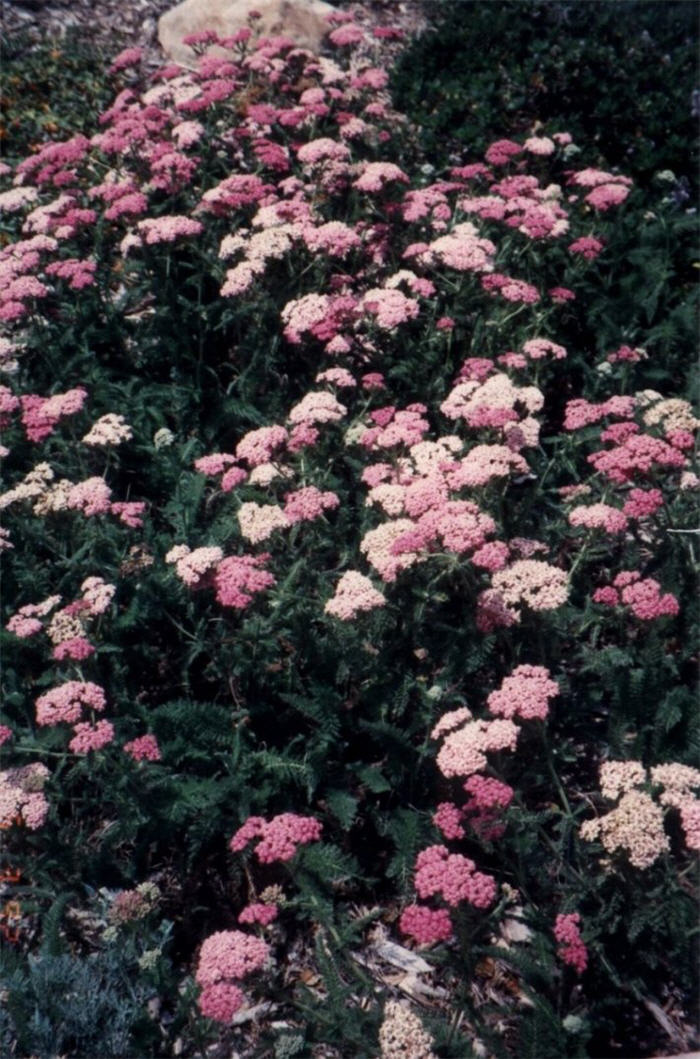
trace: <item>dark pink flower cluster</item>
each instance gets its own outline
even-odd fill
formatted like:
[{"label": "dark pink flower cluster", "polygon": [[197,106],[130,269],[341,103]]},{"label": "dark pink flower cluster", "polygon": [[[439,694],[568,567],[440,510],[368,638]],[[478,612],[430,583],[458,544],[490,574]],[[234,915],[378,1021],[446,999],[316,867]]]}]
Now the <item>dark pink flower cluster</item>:
[{"label": "dark pink flower cluster", "polygon": [[571,254],[581,256],[587,261],[591,261],[598,257],[604,248],[604,243],[600,240],[592,236],[582,236],[569,245],[568,249]]},{"label": "dark pink flower cluster", "polygon": [[59,420],[65,416],[76,414],[82,408],[88,393],[81,386],[60,394],[56,394],[47,398],[32,394],[23,395],[20,399],[22,409],[21,420],[30,441],[40,441],[52,433]]},{"label": "dark pink flower cluster", "polygon": [[161,753],[155,736],[151,734],[146,734],[124,744],[123,749],[135,762],[145,761],[156,762],[161,759]]},{"label": "dark pink flower cluster", "polygon": [[515,279],[500,273],[495,272],[482,276],[481,285],[486,292],[494,296],[499,295],[509,302],[528,304],[536,304],[540,299],[540,294],[536,288],[522,280]]},{"label": "dark pink flower cluster", "polygon": [[364,432],[360,439],[360,443],[369,450],[388,449],[398,445],[410,446],[419,443],[429,428],[429,423],[424,417],[426,406],[420,403],[414,403],[399,411],[392,406],[376,410],[370,416],[375,425]]},{"label": "dark pink flower cluster", "polygon": [[503,810],[509,806],[514,796],[513,788],[497,779],[476,774],[469,777],[463,788],[469,795],[462,812],[470,827],[480,839],[492,842],[501,837],[505,830],[505,826],[501,819]]},{"label": "dark pink flower cluster", "polygon": [[54,276],[67,282],[68,286],[74,290],[80,290],[95,284],[96,263],[94,261],[76,258],[68,258],[60,261],[52,262],[46,266],[45,275]]},{"label": "dark pink flower cluster", "polygon": [[240,852],[252,840],[256,838],[260,839],[255,849],[256,854],[261,863],[271,863],[290,860],[296,852],[299,845],[303,845],[320,839],[322,826],[316,818],[300,816],[292,813],[284,813],[274,817],[268,821],[261,817],[250,817],[233,835],[229,845],[233,852]]},{"label": "dark pink flower cluster", "polygon": [[631,480],[640,475],[645,475],[657,468],[683,468],[688,466],[688,460],[678,449],[662,439],[646,434],[635,434],[628,437],[614,448],[593,453],[588,456],[588,461],[598,471],[615,483],[622,484]]},{"label": "dark pink flower cluster", "polygon": [[559,945],[558,954],[564,963],[572,967],[580,976],[586,970],[588,959],[587,949],[580,935],[580,915],[577,913],[557,914],[554,930],[554,936]]},{"label": "dark pink flower cluster", "polygon": [[581,398],[568,401],[565,409],[564,430],[577,430],[595,423],[608,416],[624,419],[630,419],[634,414],[636,406],[636,400],[632,397],[619,397],[615,396],[602,403],[595,404]]},{"label": "dark pink flower cluster", "polygon": [[414,884],[419,897],[442,896],[448,905],[455,908],[463,901],[481,909],[486,908],[493,902],[496,892],[496,884],[494,878],[477,871],[474,862],[460,854],[450,854],[448,849],[441,845],[433,845],[419,852],[415,865]]},{"label": "dark pink flower cluster", "polygon": [[238,609],[245,609],[252,601],[253,595],[275,585],[275,577],[268,571],[261,568],[269,556],[268,552],[257,556],[234,556],[222,559],[215,568],[214,583],[217,601],[223,606],[228,606]]},{"label": "dark pink flower cluster", "polygon": [[453,932],[453,926],[449,911],[443,908],[433,909],[425,905],[413,904],[405,908],[399,920],[399,927],[402,933],[411,937],[420,945],[428,945],[441,941],[449,940]]},{"label": "dark pink flower cluster", "polygon": [[278,912],[277,906],[273,904],[253,903],[246,906],[241,912],[238,917],[238,923],[245,924],[267,926],[277,918]]},{"label": "dark pink flower cluster", "polygon": [[621,604],[627,606],[635,617],[644,621],[650,621],[663,616],[676,616],[679,612],[679,604],[677,599],[672,593],[662,593],[660,583],[653,578],[642,578],[638,571],[623,571],[615,577],[612,585],[602,587],[594,591],[592,598],[594,602],[610,606]]},{"label": "dark pink flower cluster", "polygon": [[648,517],[656,513],[664,504],[664,498],[660,489],[648,489],[634,488],[631,489],[623,506],[623,512],[629,518],[638,519]]}]

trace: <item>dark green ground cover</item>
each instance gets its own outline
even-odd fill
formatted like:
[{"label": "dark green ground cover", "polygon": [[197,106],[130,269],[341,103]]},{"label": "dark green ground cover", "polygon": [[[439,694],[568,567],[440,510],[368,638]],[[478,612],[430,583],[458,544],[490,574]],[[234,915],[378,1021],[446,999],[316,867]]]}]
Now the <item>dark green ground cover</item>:
[{"label": "dark green ground cover", "polygon": [[571,133],[576,141],[598,147],[603,164],[616,166],[645,186],[656,172],[670,168],[682,183],[677,193],[691,197],[697,194],[698,157],[697,134],[700,80],[698,73],[698,6],[685,0],[578,0],[572,3],[537,0],[458,0],[430,4],[431,28],[408,48],[394,71],[392,85],[396,106],[420,125],[419,143],[428,154],[444,162],[451,151],[468,149],[471,156],[480,152],[494,139],[530,130],[534,122]]}]

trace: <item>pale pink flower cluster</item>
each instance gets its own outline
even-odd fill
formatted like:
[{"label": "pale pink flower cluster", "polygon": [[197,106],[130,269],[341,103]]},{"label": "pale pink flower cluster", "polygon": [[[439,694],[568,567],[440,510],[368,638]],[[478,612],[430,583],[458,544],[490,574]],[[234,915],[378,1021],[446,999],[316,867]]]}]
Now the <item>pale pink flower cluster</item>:
[{"label": "pale pink flower cluster", "polygon": [[525,664],[516,667],[510,675],[505,677],[499,689],[490,693],[487,700],[488,708],[492,714],[507,718],[519,717],[524,720],[538,719],[545,720],[549,711],[549,700],[559,694],[558,684],[550,678],[550,673],[545,667]]},{"label": "pale pink flower cluster", "polygon": [[417,317],[419,313],[419,304],[415,299],[407,297],[403,292],[395,288],[375,288],[366,292],[362,299],[361,305],[365,312],[370,314],[379,328],[383,330],[392,330],[401,324]]},{"label": "pale pink flower cluster", "polygon": [[577,913],[557,914],[553,934],[559,945],[558,954],[562,961],[573,968],[580,976],[586,970],[588,959],[587,949],[580,935],[580,915]]},{"label": "pale pink flower cluster", "polygon": [[496,247],[493,242],[480,236],[477,228],[471,222],[464,222],[453,227],[449,234],[439,237],[431,243],[425,253],[420,255],[420,259],[428,263],[441,264],[458,271],[480,273],[492,271]]},{"label": "pale pink flower cluster", "polygon": [[39,192],[36,187],[29,185],[15,187],[0,193],[0,213],[10,213],[17,212],[21,210],[37,201]]},{"label": "pale pink flower cluster", "polygon": [[[446,735],[437,756],[438,767],[445,777],[467,777],[484,769],[488,763],[486,755],[489,751],[502,750],[515,750],[519,729],[511,720],[505,719],[490,720],[470,719],[460,727]],[[439,734],[437,725],[431,734],[435,739]]]},{"label": "pale pink flower cluster", "polygon": [[43,764],[33,763],[28,765],[0,772],[0,828],[5,829],[14,824],[24,825],[30,830],[36,830],[43,825],[49,810],[49,805],[42,791],[44,785],[49,776],[49,771]]},{"label": "pale pink flower cluster", "polygon": [[279,505],[271,504],[262,505],[255,502],[244,502],[240,507],[237,516],[242,537],[254,544],[267,540],[276,530],[288,528],[291,524],[291,520]]},{"label": "pale pink flower cluster", "polygon": [[261,817],[250,817],[233,835],[229,844],[232,852],[241,852],[252,839],[261,839],[254,849],[259,861],[264,864],[290,860],[295,854],[299,846],[320,840],[322,827],[319,821],[312,817],[301,816],[291,813],[282,813],[268,821]]},{"label": "pale pink flower cluster", "polygon": [[456,908],[461,902],[466,902],[481,910],[493,903],[496,892],[496,884],[494,878],[477,871],[474,861],[459,854],[450,854],[448,849],[441,845],[434,845],[422,850],[417,856],[414,872],[414,885],[419,896],[423,898],[440,895],[450,907]]},{"label": "pale pink flower cluster", "polygon": [[343,621],[348,621],[354,619],[361,612],[369,611],[385,605],[386,601],[383,595],[376,590],[368,578],[356,571],[346,571],[339,580],[334,596],[328,600],[324,608],[324,612]]},{"label": "pale pink flower cluster", "polygon": [[27,500],[35,500],[43,495],[49,487],[49,483],[54,479],[54,472],[48,463],[41,462],[32,469],[16,487],[0,495],[0,510],[18,501]]},{"label": "pale pink flower cluster", "polygon": [[580,836],[587,841],[599,840],[608,853],[613,854],[619,850],[624,852],[633,866],[644,869],[652,865],[661,855],[669,850],[670,846],[663,825],[663,812],[646,792],[635,789],[624,792],[615,809],[600,817],[586,821],[580,826]]},{"label": "pale pink flower cluster", "polygon": [[315,383],[326,382],[339,388],[356,388],[357,382],[354,376],[346,368],[338,367],[333,367],[318,373],[315,377]]},{"label": "pale pink flower cluster", "polygon": [[22,607],[7,622],[6,629],[11,632],[19,638],[27,638],[41,631],[43,624],[39,619],[47,616],[61,601],[61,596],[54,595],[36,604],[28,604]]},{"label": "pale pink flower cluster", "polygon": [[640,761],[607,761],[601,764],[599,771],[600,790],[604,797],[610,800],[615,800],[623,793],[645,785],[646,779],[646,770]]},{"label": "pale pink flower cluster", "polygon": [[578,506],[572,509],[568,516],[569,524],[575,527],[583,527],[589,529],[600,529],[609,534],[616,534],[624,532],[628,525],[627,517],[623,511],[604,503],[597,503],[590,505]]},{"label": "pale pink flower cluster", "polygon": [[546,611],[555,609],[567,602],[569,589],[566,572],[544,561],[529,559],[522,559],[493,574],[491,588],[501,596],[505,606],[519,619],[519,608],[525,606],[534,611]]},{"label": "pale pink flower cluster", "polygon": [[329,138],[321,138],[307,142],[297,150],[297,158],[305,165],[314,165],[326,161],[345,162],[350,160],[350,152],[347,146]]},{"label": "pale pink flower cluster", "polygon": [[149,218],[139,221],[136,226],[137,238],[146,245],[153,245],[165,243],[172,243],[181,238],[198,236],[203,230],[203,225],[195,219],[182,215],[171,215],[154,218]]},{"label": "pale pink flower cluster", "polygon": [[85,607],[80,609],[85,609],[90,615],[95,616],[105,613],[113,598],[116,591],[116,586],[106,582],[100,577],[93,576],[84,580],[80,587]]},{"label": "pale pink flower cluster", "polygon": [[448,473],[446,477],[451,488],[456,490],[465,487],[479,487],[487,484],[494,479],[509,477],[514,474],[529,474],[530,467],[522,456],[505,445],[492,444],[474,446]]},{"label": "pale pink flower cluster", "polygon": [[[275,452],[284,446],[288,438],[288,433],[284,427],[277,425],[258,428],[247,433],[238,443],[235,451],[237,459],[247,462],[251,468],[269,462]],[[219,473],[208,470],[206,473]]]},{"label": "pale pink flower cluster", "polygon": [[326,511],[336,509],[339,504],[339,498],[335,493],[328,491],[322,492],[312,485],[286,494],[284,498],[284,513],[289,523],[292,524],[303,521],[314,520]]},{"label": "pale pink flower cluster", "polygon": [[316,227],[309,225],[302,227],[302,238],[308,249],[313,252],[326,254],[332,257],[344,258],[352,251],[361,248],[361,241],[355,230],[343,222],[339,221],[332,221]]},{"label": "pale pink flower cluster", "polygon": [[165,556],[166,563],[175,565],[177,575],[184,584],[191,588],[197,588],[211,571],[223,559],[223,553],[220,547],[216,546],[201,547],[194,550],[183,544],[174,546]]},{"label": "pale pink flower cluster", "polygon": [[537,156],[548,156],[554,153],[556,146],[554,140],[546,136],[532,136],[524,141],[523,148],[530,153]]},{"label": "pale pink flower cluster", "polygon": [[550,357],[555,360],[565,359],[567,356],[567,350],[562,346],[547,339],[541,338],[534,338],[523,343],[522,348],[523,353],[531,360],[538,360]]},{"label": "pale pink flower cluster", "polygon": [[397,183],[409,184],[409,178],[396,164],[385,162],[365,162],[360,165],[361,173],[353,183],[353,187],[361,191],[372,193],[381,192],[388,184]]},{"label": "pale pink flower cluster", "polygon": [[93,516],[110,512],[111,508],[111,490],[103,478],[95,476],[78,483],[72,485],[66,498],[65,506],[70,509],[80,510],[86,516]]},{"label": "pale pink flower cluster", "polygon": [[248,290],[257,276],[261,276],[265,271],[269,261],[282,259],[292,247],[298,235],[298,227],[293,224],[279,224],[251,234],[247,239],[240,234],[226,237],[222,242],[219,254],[222,258],[231,256],[239,249],[245,250],[245,256],[235,267],[227,271],[226,280],[220,292],[223,297],[234,296]]},{"label": "pale pink flower cluster", "polygon": [[[385,1004],[383,1021],[379,1031],[380,1059],[437,1059],[432,1049],[433,1040],[429,1033],[425,1030],[421,1021],[408,1007],[397,1001],[390,1000]],[[376,35],[380,30],[374,30]]]},{"label": "pale pink flower cluster", "polygon": [[493,370],[492,361],[481,361],[477,358],[470,358],[463,366],[459,380],[440,407],[441,412],[450,420],[465,419],[468,424],[475,427],[491,426],[504,428],[506,436],[511,424],[520,419],[522,425],[530,422],[532,416],[543,408],[544,398],[542,391],[533,386],[517,387],[508,376],[502,373],[490,374]]},{"label": "pale pink flower cluster", "polygon": [[337,422],[347,414],[347,408],[336,399],[334,395],[324,391],[310,391],[289,411],[288,420],[294,424],[307,424]]},{"label": "pale pink flower cluster", "polygon": [[92,446],[106,445],[113,446],[119,445],[124,441],[130,440],[133,436],[133,430],[121,414],[107,413],[95,422],[88,433],[83,436],[82,443]]},{"label": "pale pink flower cluster", "polygon": [[374,529],[367,531],[360,544],[360,551],[367,557],[368,561],[386,583],[390,583],[396,580],[397,574],[420,560],[419,553],[402,548],[398,555],[394,550],[394,544],[415,530],[415,524],[409,518],[388,520]]},{"label": "pale pink flower cluster", "polygon": [[40,726],[53,726],[64,722],[73,724],[79,720],[83,707],[100,712],[105,708],[106,702],[104,690],[92,682],[69,681],[42,694],[36,701],[36,723]]}]

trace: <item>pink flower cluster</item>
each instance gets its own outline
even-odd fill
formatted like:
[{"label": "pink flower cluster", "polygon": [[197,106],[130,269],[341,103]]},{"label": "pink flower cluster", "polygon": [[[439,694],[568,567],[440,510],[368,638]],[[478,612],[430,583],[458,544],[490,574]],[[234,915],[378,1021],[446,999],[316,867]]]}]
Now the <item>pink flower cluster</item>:
[{"label": "pink flower cluster", "polygon": [[588,456],[588,461],[598,471],[614,483],[622,484],[642,475],[647,475],[658,468],[682,469],[688,466],[688,460],[679,449],[661,439],[645,434],[634,433],[626,437],[612,449],[595,452]]},{"label": "pink flower cluster", "polygon": [[618,509],[603,503],[597,503],[586,506],[578,506],[572,509],[568,516],[569,524],[575,527],[584,527],[588,529],[600,529],[609,534],[616,534],[624,532],[628,525],[626,514]]},{"label": "pink flower cluster", "polygon": [[206,938],[201,947],[195,977],[196,982],[202,989],[197,1003],[204,1016],[222,1023],[228,1023],[244,1003],[244,995],[235,982],[261,969],[269,959],[270,949],[266,942],[254,935],[235,930],[217,932]]},{"label": "pink flower cluster", "polygon": [[69,749],[74,753],[87,753],[101,749],[112,742],[114,738],[114,729],[112,724],[105,720],[100,720],[93,724],[86,722],[77,723],[74,727],[74,735],[69,744]]},{"label": "pink flower cluster", "polygon": [[40,726],[53,726],[64,722],[73,724],[80,718],[83,707],[100,712],[105,709],[106,701],[104,691],[100,686],[91,682],[69,681],[46,692],[36,700],[36,723]]},{"label": "pink flower cluster", "polygon": [[557,914],[554,929],[554,936],[559,945],[558,954],[562,961],[572,967],[580,976],[587,969],[588,957],[587,949],[580,935],[580,913]]},{"label": "pink flower cluster", "polygon": [[269,556],[264,553],[257,556],[234,556],[223,559],[218,563],[214,576],[214,583],[217,601],[222,605],[241,610],[246,608],[252,601],[254,595],[275,585],[275,578],[270,572],[262,568]]},{"label": "pink flower cluster", "polygon": [[488,708],[492,714],[510,719],[518,717],[524,720],[545,720],[549,711],[549,700],[559,694],[559,685],[551,679],[549,672],[545,667],[532,665],[519,665],[509,676],[505,677],[499,689],[490,693],[487,700]]},{"label": "pink flower cluster", "polygon": [[334,493],[329,491],[323,492],[312,486],[308,486],[285,495],[284,502],[284,513],[289,523],[294,523],[316,519],[326,511],[336,509],[339,504],[339,497]]},{"label": "pink flower cluster", "polygon": [[240,852],[252,840],[256,838],[260,839],[255,848],[256,855],[261,863],[271,863],[290,860],[296,852],[298,847],[320,839],[322,826],[315,818],[301,816],[291,813],[284,813],[274,817],[268,821],[261,817],[250,817],[233,835],[229,845],[233,852]]},{"label": "pink flower cluster", "polygon": [[43,825],[49,810],[49,805],[43,793],[42,789],[49,776],[49,770],[42,764],[36,762],[28,765],[0,772],[0,829],[7,829],[13,824],[24,825],[30,830],[36,830]]}]

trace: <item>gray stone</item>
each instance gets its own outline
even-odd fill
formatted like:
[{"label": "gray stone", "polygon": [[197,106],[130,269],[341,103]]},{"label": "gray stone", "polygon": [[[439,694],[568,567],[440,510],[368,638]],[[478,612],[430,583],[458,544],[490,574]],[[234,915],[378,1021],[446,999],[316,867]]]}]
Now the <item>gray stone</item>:
[{"label": "gray stone", "polygon": [[336,9],[322,0],[184,0],[160,18],[158,26],[158,38],[165,53],[171,60],[191,65],[194,58],[193,50],[181,42],[185,36],[208,29],[213,30],[221,37],[230,36],[249,24],[248,13],[252,10],[258,11],[262,17],[254,23],[254,31],[261,36],[284,36],[293,40],[296,46],[318,52],[324,37],[331,27],[326,18]]}]

